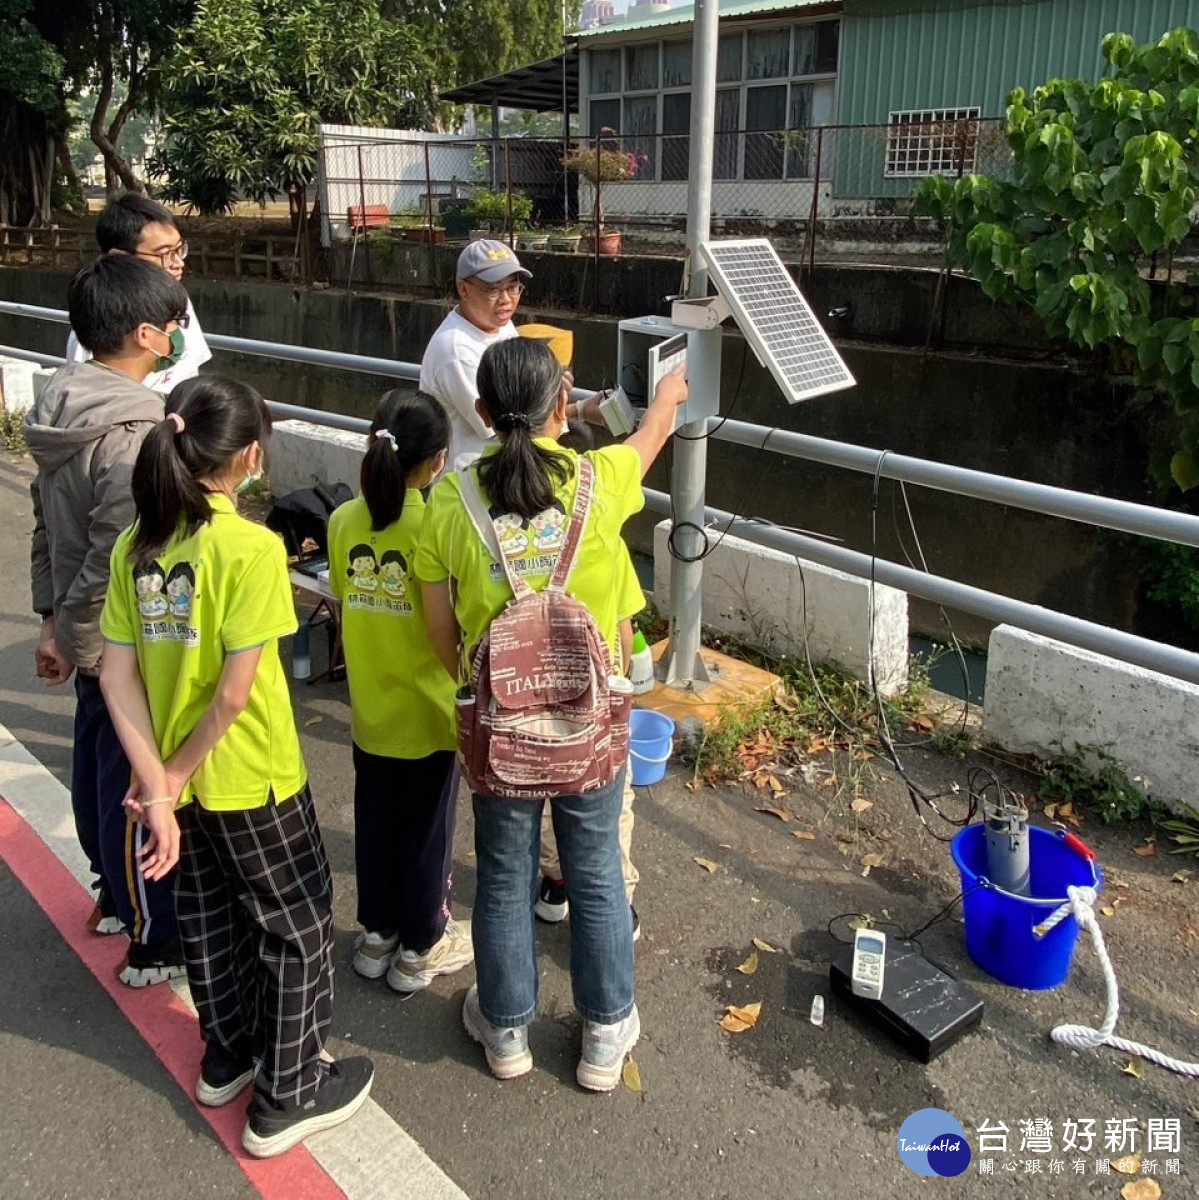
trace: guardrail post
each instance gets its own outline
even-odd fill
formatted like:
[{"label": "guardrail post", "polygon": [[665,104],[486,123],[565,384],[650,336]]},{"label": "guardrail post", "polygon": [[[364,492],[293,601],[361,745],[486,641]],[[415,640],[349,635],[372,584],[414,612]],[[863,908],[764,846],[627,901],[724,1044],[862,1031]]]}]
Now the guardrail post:
[{"label": "guardrail post", "polygon": [[809,285],[814,273],[815,249],[823,149],[824,126],[817,127],[817,136],[815,166],[812,201],[810,215],[808,235],[808,251],[809,255],[808,272]]}]

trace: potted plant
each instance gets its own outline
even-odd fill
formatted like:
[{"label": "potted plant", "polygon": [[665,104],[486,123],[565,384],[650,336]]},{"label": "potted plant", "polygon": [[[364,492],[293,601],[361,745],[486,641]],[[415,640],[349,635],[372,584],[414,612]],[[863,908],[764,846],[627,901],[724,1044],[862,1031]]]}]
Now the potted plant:
[{"label": "potted plant", "polygon": [[537,232],[527,231],[516,235],[516,248],[520,250],[547,250],[551,236],[544,232]]},{"label": "potted plant", "polygon": [[582,240],[582,231],[576,228],[569,228],[549,234],[548,247],[551,251],[569,253],[577,253]]},{"label": "potted plant", "polygon": [[[578,145],[563,157],[563,165],[591,183],[593,196],[592,227],[595,231],[587,237],[589,242],[599,254],[616,254],[620,251],[621,231],[606,228],[602,208],[602,183],[633,179],[644,162],[648,161],[647,156],[605,147],[598,139],[593,145]],[[612,132],[601,129],[601,137]]]},{"label": "potted plant", "polygon": [[[473,194],[466,213],[473,225],[472,233],[485,226],[492,232],[507,230],[509,215],[509,194],[504,191],[495,191],[485,188],[477,188]],[[533,205],[532,198],[519,190],[511,192],[511,217],[514,230],[527,228],[531,218]]]}]

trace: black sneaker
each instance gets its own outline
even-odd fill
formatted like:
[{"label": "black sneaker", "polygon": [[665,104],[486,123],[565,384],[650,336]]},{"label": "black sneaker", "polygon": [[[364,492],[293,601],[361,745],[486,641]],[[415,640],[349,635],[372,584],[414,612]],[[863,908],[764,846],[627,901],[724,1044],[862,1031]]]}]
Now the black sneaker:
[{"label": "black sneaker", "polygon": [[255,1072],[254,1066],[248,1056],[244,1057],[232,1055],[216,1042],[208,1042],[205,1047],[200,1076],[195,1086],[195,1096],[199,1103],[211,1107],[223,1106],[236,1098],[253,1079]]},{"label": "black sneaker", "polygon": [[542,876],[538,897],[533,910],[537,918],[547,923],[560,923],[568,917],[569,907],[563,880],[554,880],[546,876]]},{"label": "black sneaker", "polygon": [[306,1137],[342,1123],[354,1115],[368,1098],[373,1078],[373,1061],[367,1056],[354,1056],[327,1065],[325,1078],[312,1098],[303,1106],[284,1110],[275,1107],[257,1091],[250,1105],[242,1140],[243,1148],[253,1157],[266,1158],[281,1154]]},{"label": "black sneaker", "polygon": [[185,966],[181,946],[177,937],[165,942],[146,944],[131,942],[125,958],[117,969],[117,979],[135,989],[166,982],[185,974]]},{"label": "black sneaker", "polygon": [[632,921],[633,937],[633,942],[635,943],[640,940],[641,934],[641,928],[638,915],[634,906],[630,903],[630,912]]}]

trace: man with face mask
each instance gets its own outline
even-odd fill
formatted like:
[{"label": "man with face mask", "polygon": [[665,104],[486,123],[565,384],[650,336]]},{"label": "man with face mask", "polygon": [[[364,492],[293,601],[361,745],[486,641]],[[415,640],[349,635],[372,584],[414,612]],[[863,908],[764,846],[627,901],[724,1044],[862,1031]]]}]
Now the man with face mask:
[{"label": "man with face mask", "polygon": [[[107,254],[127,254],[159,267],[178,283],[182,279],[188,248],[169,210],[149,197],[130,192],[108,205],[97,220],[96,238],[101,252]],[[187,319],[177,338],[177,352],[170,355],[171,361],[151,371],[144,381],[145,386],[163,395],[168,394],[176,384],[199,373],[199,368],[213,357],[189,299],[186,311]],[[81,363],[91,356],[72,330],[67,342],[66,359]]]},{"label": "man with face mask", "polygon": [[[123,806],[131,772],[101,695],[98,676],[103,641],[98,623],[108,584],[110,554],[118,534],[135,519],[131,475],[143,439],[164,414],[163,398],[143,385],[152,372],[161,375],[179,361],[189,302],[183,286],[159,267],[129,254],[109,254],[82,268],[71,282],[67,303],[73,331],[90,356],[87,361],[67,363],[53,375],[25,419],[24,432],[39,472],[31,486],[35,520],[32,550],[32,605],[44,622],[34,659],[38,676],[59,687],[75,674],[76,707],[71,791],[77,834],[96,876],[97,904],[87,924],[95,934],[129,934],[129,952],[117,975],[134,988],[162,982],[183,973],[172,899],[173,876],[147,883],[137,866],[146,827],[127,823]],[[167,617],[152,606],[149,593],[143,617],[150,623]]]}]

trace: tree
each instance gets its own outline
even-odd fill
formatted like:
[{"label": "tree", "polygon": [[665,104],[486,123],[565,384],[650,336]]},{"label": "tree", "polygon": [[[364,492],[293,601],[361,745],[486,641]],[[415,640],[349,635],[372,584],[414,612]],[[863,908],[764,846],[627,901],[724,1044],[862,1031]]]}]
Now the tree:
[{"label": "tree", "polygon": [[319,123],[394,125],[423,123],[432,108],[432,93],[425,87],[420,41],[411,29],[382,15],[379,0],[199,0],[192,24],[181,32],[177,48],[161,68],[163,145],[151,169],[165,179],[164,196],[210,214],[229,210],[241,197],[261,201],[288,194],[297,220],[303,216],[304,189],[315,173]]},{"label": "tree", "polygon": [[[1107,75],[1098,82],[1053,79],[1028,94],[1018,87],[1009,97],[1004,130],[1013,153],[1013,179],[974,175],[955,181],[932,177],[917,192],[917,210],[947,223],[947,258],[973,275],[992,299],[1032,304],[1050,334],[1089,349],[1107,348],[1118,369],[1132,369],[1141,383],[1162,387],[1172,397],[1180,424],[1179,445],[1170,462],[1170,475],[1183,490],[1199,485],[1199,329],[1191,276],[1184,287],[1173,282],[1172,254],[1189,233],[1199,188],[1199,32],[1178,28],[1154,44],[1138,47],[1130,35],[1109,34],[1101,44]],[[1149,268],[1164,258],[1170,278],[1163,288],[1150,287]]]}]

